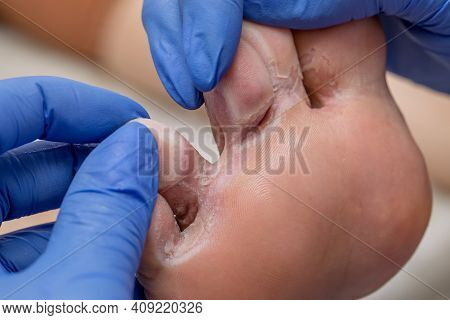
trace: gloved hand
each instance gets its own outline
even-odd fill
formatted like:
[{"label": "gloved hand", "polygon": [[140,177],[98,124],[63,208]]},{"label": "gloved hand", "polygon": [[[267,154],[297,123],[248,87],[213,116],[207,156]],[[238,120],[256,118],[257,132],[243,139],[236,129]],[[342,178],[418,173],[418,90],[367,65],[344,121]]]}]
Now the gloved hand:
[{"label": "gloved hand", "polygon": [[[45,250],[49,241],[54,224],[52,223],[48,223],[13,232],[0,237],[0,265],[9,272],[18,272],[27,268],[40,257]],[[133,300],[146,300],[144,289],[140,283],[136,280],[133,295]]]},{"label": "gloved hand", "polygon": [[[72,81],[58,78],[35,77],[13,79],[0,81],[0,126],[2,130],[0,144],[0,222],[51,209],[61,207],[59,217],[53,229],[50,225],[36,227],[0,238],[0,298],[20,299],[24,298],[39,299],[115,299],[132,298],[135,285],[135,276],[151,218],[151,214],[157,193],[157,147],[152,135],[146,127],[137,123],[124,124],[133,119],[148,116],[144,109],[129,99],[111,92]],[[94,145],[77,145],[99,142],[107,138],[92,151]],[[34,141],[36,139],[52,141]]]},{"label": "gloved hand", "polygon": [[295,29],[315,29],[382,14],[382,21],[388,40],[404,34],[388,44],[388,68],[397,73],[439,90],[450,93],[450,40],[450,0],[274,0],[187,0],[183,1],[145,0],[142,14],[144,25],[148,35],[154,62],[164,86],[175,101],[188,109],[194,109],[203,103],[202,93],[213,89],[231,64],[239,41],[243,17],[262,24]]}]

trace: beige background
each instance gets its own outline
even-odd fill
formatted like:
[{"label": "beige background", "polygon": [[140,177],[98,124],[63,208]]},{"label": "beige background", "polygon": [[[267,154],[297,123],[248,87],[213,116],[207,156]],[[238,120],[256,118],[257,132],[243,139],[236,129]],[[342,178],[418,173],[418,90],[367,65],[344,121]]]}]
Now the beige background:
[{"label": "beige background", "polygon": [[[367,298],[404,299],[429,299],[442,298],[427,286],[431,287],[450,297],[450,192],[445,190],[450,190],[450,97],[437,94],[390,75],[389,82],[393,92],[421,148],[425,154],[434,183],[434,205],[431,223],[419,248],[405,268],[406,272],[401,272],[382,288]],[[177,118],[194,127],[207,123],[204,111],[188,112],[174,106],[158,107],[156,101],[151,101],[112,77],[96,66],[76,55],[67,54],[47,46],[8,27],[0,25],[0,78],[33,75],[56,75],[70,78],[115,90],[134,99],[148,108],[152,118],[174,126],[178,125]],[[55,213],[46,213],[39,215],[5,223],[1,226],[0,234],[28,225],[54,220]],[[409,274],[414,275],[419,281]]]}]

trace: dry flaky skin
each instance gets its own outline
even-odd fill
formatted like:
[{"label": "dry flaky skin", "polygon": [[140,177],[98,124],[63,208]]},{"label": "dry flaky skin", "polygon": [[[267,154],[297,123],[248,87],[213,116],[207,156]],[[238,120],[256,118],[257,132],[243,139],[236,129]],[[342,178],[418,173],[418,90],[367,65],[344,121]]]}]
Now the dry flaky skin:
[{"label": "dry flaky skin", "polygon": [[[204,165],[200,159],[191,174],[172,187],[173,194],[189,188],[192,192],[187,198],[196,200],[194,219],[189,220],[181,233],[173,216],[173,197],[160,197],[154,212],[152,225],[139,275],[149,297],[166,299],[235,298],[356,298],[366,295],[386,282],[411,255],[421,238],[428,221],[431,203],[429,184],[423,160],[386,86],[384,75],[384,48],[377,51],[337,79],[322,87],[325,83],[369,53],[383,43],[383,35],[375,20],[366,20],[324,30],[294,33],[246,23],[238,53],[233,66],[218,88],[206,95],[208,109],[222,153],[219,162],[214,165]],[[276,174],[269,172],[263,163],[288,156],[293,145],[270,133],[271,128],[280,128],[285,132],[294,129],[295,145],[301,140],[303,161],[297,162],[295,173],[286,169]],[[225,125],[237,125],[241,134],[230,134]],[[251,174],[242,167],[244,157],[248,166],[257,169]],[[205,168],[215,168],[214,174],[205,174]],[[311,100],[307,98],[303,84],[312,95]],[[258,130],[247,130],[245,125],[257,126]]]}]

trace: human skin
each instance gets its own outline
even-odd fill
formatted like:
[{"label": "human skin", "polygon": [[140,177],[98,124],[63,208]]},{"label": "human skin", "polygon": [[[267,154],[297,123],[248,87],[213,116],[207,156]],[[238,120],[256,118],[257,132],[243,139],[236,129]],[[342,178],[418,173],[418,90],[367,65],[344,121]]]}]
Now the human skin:
[{"label": "human skin", "polygon": [[[196,159],[200,166],[218,168],[213,175],[201,180],[206,186],[197,188],[199,173],[195,171],[171,188],[163,185],[155,213],[147,249],[139,276],[151,298],[356,298],[371,292],[390,278],[409,257],[420,239],[427,222],[430,208],[429,187],[422,159],[386,87],[384,77],[384,51],[380,50],[337,80],[311,96],[312,105],[322,107],[310,109],[300,81],[290,90],[272,91],[273,74],[266,74],[267,60],[259,58],[264,49],[256,48],[249,39],[240,49],[233,68],[218,89],[206,96],[208,109],[213,125],[256,126],[262,130],[251,140],[234,136],[219,140],[222,151],[221,159],[214,167]],[[296,33],[296,41],[303,71],[304,82],[310,94],[383,42],[381,31],[373,20],[322,31]],[[265,163],[265,159],[285,159],[292,145],[278,141],[276,136],[263,137],[273,127],[286,131],[294,127],[298,142],[305,128],[311,128],[302,152],[307,162],[309,173],[285,171],[275,175],[265,171],[262,165],[258,173],[245,174],[240,161],[228,171],[229,165],[224,159],[241,159],[243,146],[250,150],[247,163]],[[164,99],[165,95],[159,83],[154,86],[142,65],[148,60],[128,57],[127,72],[121,73],[124,65],[116,48],[127,49],[120,43],[128,38],[109,32],[94,55],[140,86]],[[289,32],[247,26],[244,38],[255,32],[270,38],[269,47],[277,51],[268,59],[278,63],[283,75],[299,62]],[[177,197],[191,204],[185,208],[199,207],[187,215]],[[120,25],[116,16],[108,25],[118,30]],[[183,208],[174,221],[172,208]],[[265,116],[263,124],[259,124],[260,116],[272,113],[275,117]],[[199,191],[193,196],[187,191],[192,188]],[[132,55],[145,56],[143,49]],[[133,65],[139,65],[139,72],[133,72]],[[157,132],[154,122],[149,124]],[[179,225],[186,229],[180,233]],[[291,85],[297,83],[290,77]]]},{"label": "human skin", "polygon": [[[3,0],[9,5],[39,24],[43,28],[53,33],[66,43],[85,54],[114,74],[149,97],[154,101],[190,123],[206,121],[202,112],[181,112],[179,107],[171,100],[158,79],[156,70],[152,62],[145,33],[140,20],[142,0],[68,0],[64,1],[54,0],[40,0],[38,5],[33,5],[27,0]],[[448,138],[450,131],[448,124],[450,109],[449,97],[409,83],[403,79],[390,75],[388,79],[393,94],[402,111],[421,150],[424,154],[432,181],[450,191],[450,171],[448,165],[450,158],[450,142]],[[25,20],[0,3],[0,19],[16,26],[42,38],[50,40],[50,36]],[[53,43],[59,42],[53,39]]]},{"label": "human skin", "polygon": [[98,41],[102,36],[103,28],[106,18],[114,8],[117,0],[81,0],[71,1],[49,0],[40,0],[35,3],[25,0],[4,0],[0,2],[0,18],[2,22],[7,22],[40,38],[51,42],[55,44],[60,44],[54,37],[54,36],[65,42],[68,45],[80,51],[84,54],[92,56],[96,55]]},{"label": "human skin", "polygon": [[[219,161],[214,165],[205,164],[190,151],[186,161],[196,162],[191,171],[177,182],[161,188],[138,278],[144,286],[149,298],[164,299],[306,299],[359,298],[380,287],[404,265],[420,241],[428,221],[431,204],[430,190],[424,162],[386,85],[384,67],[385,57],[383,33],[375,20],[367,20],[318,31],[294,32],[245,23],[240,46],[232,68],[216,89],[206,95],[206,104],[222,154]],[[275,127],[285,133],[293,129],[297,144],[306,128],[310,128],[302,150],[308,169],[293,172],[286,167],[275,175],[264,164],[275,159],[286,159],[293,145],[270,133]],[[160,130],[151,120],[148,124],[162,144]],[[248,174],[243,165],[243,160],[257,171]],[[230,134],[229,125],[241,128],[243,132]],[[204,167],[216,169],[213,174],[205,173]],[[249,125],[253,134],[245,133]]]}]

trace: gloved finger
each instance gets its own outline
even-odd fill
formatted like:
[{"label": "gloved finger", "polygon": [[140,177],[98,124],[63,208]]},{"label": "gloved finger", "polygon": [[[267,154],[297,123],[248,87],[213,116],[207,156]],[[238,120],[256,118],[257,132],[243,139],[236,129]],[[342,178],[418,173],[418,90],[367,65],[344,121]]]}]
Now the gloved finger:
[{"label": "gloved finger", "polygon": [[[450,70],[450,43],[448,39],[450,35],[450,1],[440,0],[431,0],[427,1],[415,1],[414,6],[404,1],[382,1],[382,7],[386,15],[379,16],[387,37],[388,41],[388,55],[387,66],[389,70],[414,81],[445,93],[450,93],[450,81],[448,81]],[[400,53],[408,52],[407,56]]]},{"label": "gloved finger", "polygon": [[[407,32],[408,23],[394,17],[380,16],[380,20],[384,28],[387,39],[396,39],[389,42],[387,47],[388,51],[387,68],[392,72],[439,91],[450,94],[450,81],[448,81],[450,72],[450,41],[446,41],[448,36],[432,33],[418,27],[411,28]],[[404,56],[401,52],[408,52],[407,58]],[[414,68],[410,67],[414,64]],[[400,37],[397,36],[403,33]]]},{"label": "gloved finger", "polygon": [[[12,273],[19,272],[27,268],[45,251],[53,228],[54,223],[50,223],[32,227],[7,234],[0,237],[0,273]],[[133,300],[144,300],[145,296],[144,289],[136,279],[133,294]]]},{"label": "gloved finger", "polygon": [[123,299],[132,297],[135,281],[135,277],[149,226],[158,186],[158,165],[157,146],[149,130],[139,123],[130,123],[118,130],[99,145],[84,162],[74,179],[65,197],[47,249],[43,255],[15,281],[12,298],[27,296],[27,285],[39,286],[44,283],[49,296],[53,292],[58,292],[58,299],[71,298]]},{"label": "gloved finger", "polygon": [[383,0],[380,4],[380,11],[386,15],[395,16],[417,25],[417,26],[442,36],[450,36],[450,1],[446,0],[433,0],[421,1],[399,0],[395,1],[389,0]]},{"label": "gloved finger", "polygon": [[210,91],[215,87],[232,63],[240,38],[242,28],[243,16],[243,0],[184,0],[181,7],[183,26],[183,35],[184,51],[186,55],[186,60],[196,88],[204,92]]},{"label": "gloved finger", "polygon": [[[304,0],[300,1],[284,0],[272,1],[274,0],[246,0],[244,3],[244,17],[249,20],[260,23],[277,27],[296,29],[316,29],[341,24],[352,20],[356,20],[374,16],[380,12],[378,1],[366,0],[352,1],[354,0],[328,1]],[[387,0],[394,2],[398,1]]]},{"label": "gloved finger", "polygon": [[32,214],[59,208],[72,180],[80,165],[93,149],[95,145],[75,145],[43,141],[35,141],[0,155],[0,224],[4,221],[11,220]]},{"label": "gloved finger", "polygon": [[29,77],[27,78],[15,78],[0,81],[0,127],[2,131],[0,138],[0,154],[11,149],[38,139],[60,142],[83,143],[99,142],[131,119],[142,117],[148,118],[148,114],[140,105],[125,97],[106,90],[66,79],[50,77]]},{"label": "gloved finger", "polygon": [[173,1],[159,0],[145,0],[143,5],[142,16],[143,24],[146,29],[153,59],[159,76],[163,84],[170,95],[176,102],[185,108],[190,109],[195,109],[202,105],[204,101],[201,93],[196,89],[187,65],[183,47],[181,14],[178,0]]},{"label": "gloved finger", "polygon": [[383,14],[397,17],[416,24],[420,27],[442,35],[446,35],[450,34],[449,14],[450,14],[450,2],[446,0],[429,0],[425,1],[397,0],[384,0],[380,1],[366,0],[355,1],[351,0],[335,1],[323,1],[305,0],[301,1],[283,0],[276,1],[270,0],[246,0],[244,3],[244,16],[250,20],[279,27],[283,27],[295,29],[313,29],[331,26],[354,20],[366,18],[382,13]]},{"label": "gloved finger", "polygon": [[10,273],[22,271],[31,265],[45,250],[51,234],[54,223],[50,223],[29,228],[17,231],[0,237],[0,269]]}]

